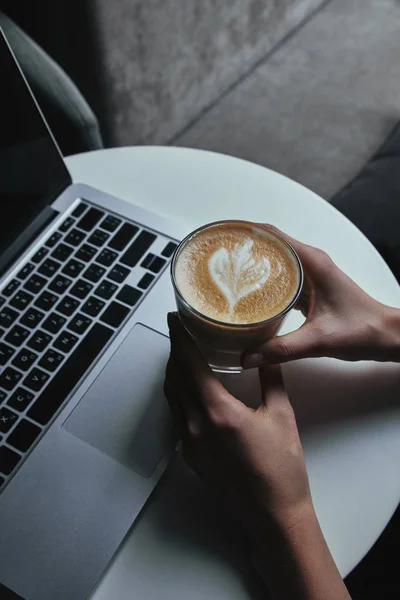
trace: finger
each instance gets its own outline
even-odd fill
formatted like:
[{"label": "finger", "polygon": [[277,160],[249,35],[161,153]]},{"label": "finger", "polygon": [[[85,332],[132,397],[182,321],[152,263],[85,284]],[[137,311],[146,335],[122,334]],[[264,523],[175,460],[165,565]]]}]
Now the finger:
[{"label": "finger", "polygon": [[181,398],[184,392],[182,390],[182,383],[176,373],[176,368],[174,368],[173,362],[170,358],[167,364],[164,386],[164,393],[179,431],[181,438],[187,427],[187,421]]},{"label": "finger", "polygon": [[242,365],[244,369],[256,367],[265,362],[268,364],[278,364],[309,357],[318,357],[324,355],[324,346],[320,331],[319,333],[310,321],[304,325],[292,333],[281,336],[274,337],[258,348],[245,353],[242,358]]},{"label": "finger", "polygon": [[206,408],[207,403],[217,402],[223,397],[229,395],[212,371],[194,342],[182,324],[178,316],[173,313],[168,313],[168,324],[170,332],[171,348],[172,356],[177,365],[186,378],[186,380],[199,404]]},{"label": "finger", "polygon": [[193,393],[187,385],[185,379],[173,359],[170,358],[167,367],[168,371],[166,381],[168,381],[167,386],[168,394],[173,405],[174,414],[178,414],[177,418],[180,419],[180,428],[186,430],[182,435],[187,433],[191,435],[200,436],[204,433],[205,429],[204,417],[199,409],[198,403],[193,397]]},{"label": "finger", "polygon": [[284,385],[281,369],[278,365],[268,365],[264,364],[259,367],[259,376],[261,388],[262,408],[272,409],[275,405],[279,405],[281,407],[285,404],[290,403]]},{"label": "finger", "polygon": [[317,275],[329,268],[332,272],[332,267],[333,263],[327,253],[320,249],[302,242],[290,236],[271,224],[263,224],[266,228],[271,230],[289,242],[289,243],[294,249],[298,255],[303,265],[306,272],[310,275],[317,274]]},{"label": "finger", "polygon": [[290,243],[298,254],[301,259],[300,255],[307,254],[312,251],[317,249],[300,241],[292,237],[275,226],[268,223],[263,224],[267,229],[271,230],[279,236],[282,237]]}]

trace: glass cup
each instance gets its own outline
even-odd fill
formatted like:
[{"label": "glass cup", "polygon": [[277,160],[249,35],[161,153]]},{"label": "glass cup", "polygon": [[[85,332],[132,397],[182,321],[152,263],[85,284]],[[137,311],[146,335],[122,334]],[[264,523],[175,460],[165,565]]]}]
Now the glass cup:
[{"label": "glass cup", "polygon": [[[282,236],[259,224],[236,220],[225,220],[204,225],[191,233],[181,242],[175,252],[171,265],[171,277],[175,295],[178,312],[181,320],[186,329],[195,341],[213,371],[223,373],[238,373],[242,372],[241,357],[244,352],[262,344],[276,335],[281,327],[286,316],[296,303],[302,290],[304,276],[301,262],[297,254],[289,242]],[[229,323],[216,320],[204,315],[190,305],[181,294],[176,281],[175,274],[176,263],[181,251],[193,237],[208,228],[229,225],[244,225],[276,238],[283,242],[293,257],[298,269],[298,287],[292,299],[286,308],[274,316],[266,320],[248,324]]]}]

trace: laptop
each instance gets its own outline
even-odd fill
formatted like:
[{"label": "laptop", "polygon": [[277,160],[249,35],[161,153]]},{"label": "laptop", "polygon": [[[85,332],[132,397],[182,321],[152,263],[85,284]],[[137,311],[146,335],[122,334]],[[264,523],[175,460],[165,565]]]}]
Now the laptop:
[{"label": "laptop", "polygon": [[185,232],[176,224],[96,189],[72,181],[59,150],[0,29],[0,305],[0,598],[31,600],[79,600],[87,598],[165,470],[175,446],[170,414],[162,392],[165,367],[169,351],[165,314],[175,306],[169,278],[169,265],[178,240]]}]

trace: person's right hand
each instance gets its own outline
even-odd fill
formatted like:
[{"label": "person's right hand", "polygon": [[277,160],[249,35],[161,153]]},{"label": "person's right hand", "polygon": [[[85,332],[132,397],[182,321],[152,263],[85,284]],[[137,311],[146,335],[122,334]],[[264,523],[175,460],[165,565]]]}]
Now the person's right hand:
[{"label": "person's right hand", "polygon": [[266,226],[284,236],[297,252],[304,267],[305,278],[303,291],[298,306],[306,317],[305,323],[297,330],[291,333],[273,338],[260,347],[251,349],[241,358],[244,369],[254,367],[265,361],[271,364],[282,363],[302,358],[327,356],[352,361],[362,360],[393,361],[400,361],[400,310],[388,307],[373,299],[342,271],[335,264],[324,251],[304,244],[290,237],[271,226]]}]

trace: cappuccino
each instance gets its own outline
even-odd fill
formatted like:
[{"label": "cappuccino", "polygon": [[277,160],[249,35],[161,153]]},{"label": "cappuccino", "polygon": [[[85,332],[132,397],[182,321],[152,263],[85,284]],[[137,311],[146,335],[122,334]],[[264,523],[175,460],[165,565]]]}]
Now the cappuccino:
[{"label": "cappuccino", "polygon": [[174,276],[176,285],[183,299],[194,309],[203,315],[219,322],[233,324],[250,324],[265,321],[279,314],[289,306],[298,291],[300,282],[300,272],[298,260],[291,248],[283,239],[266,229],[251,223],[230,221],[213,224],[194,233],[180,249],[174,262]]}]

